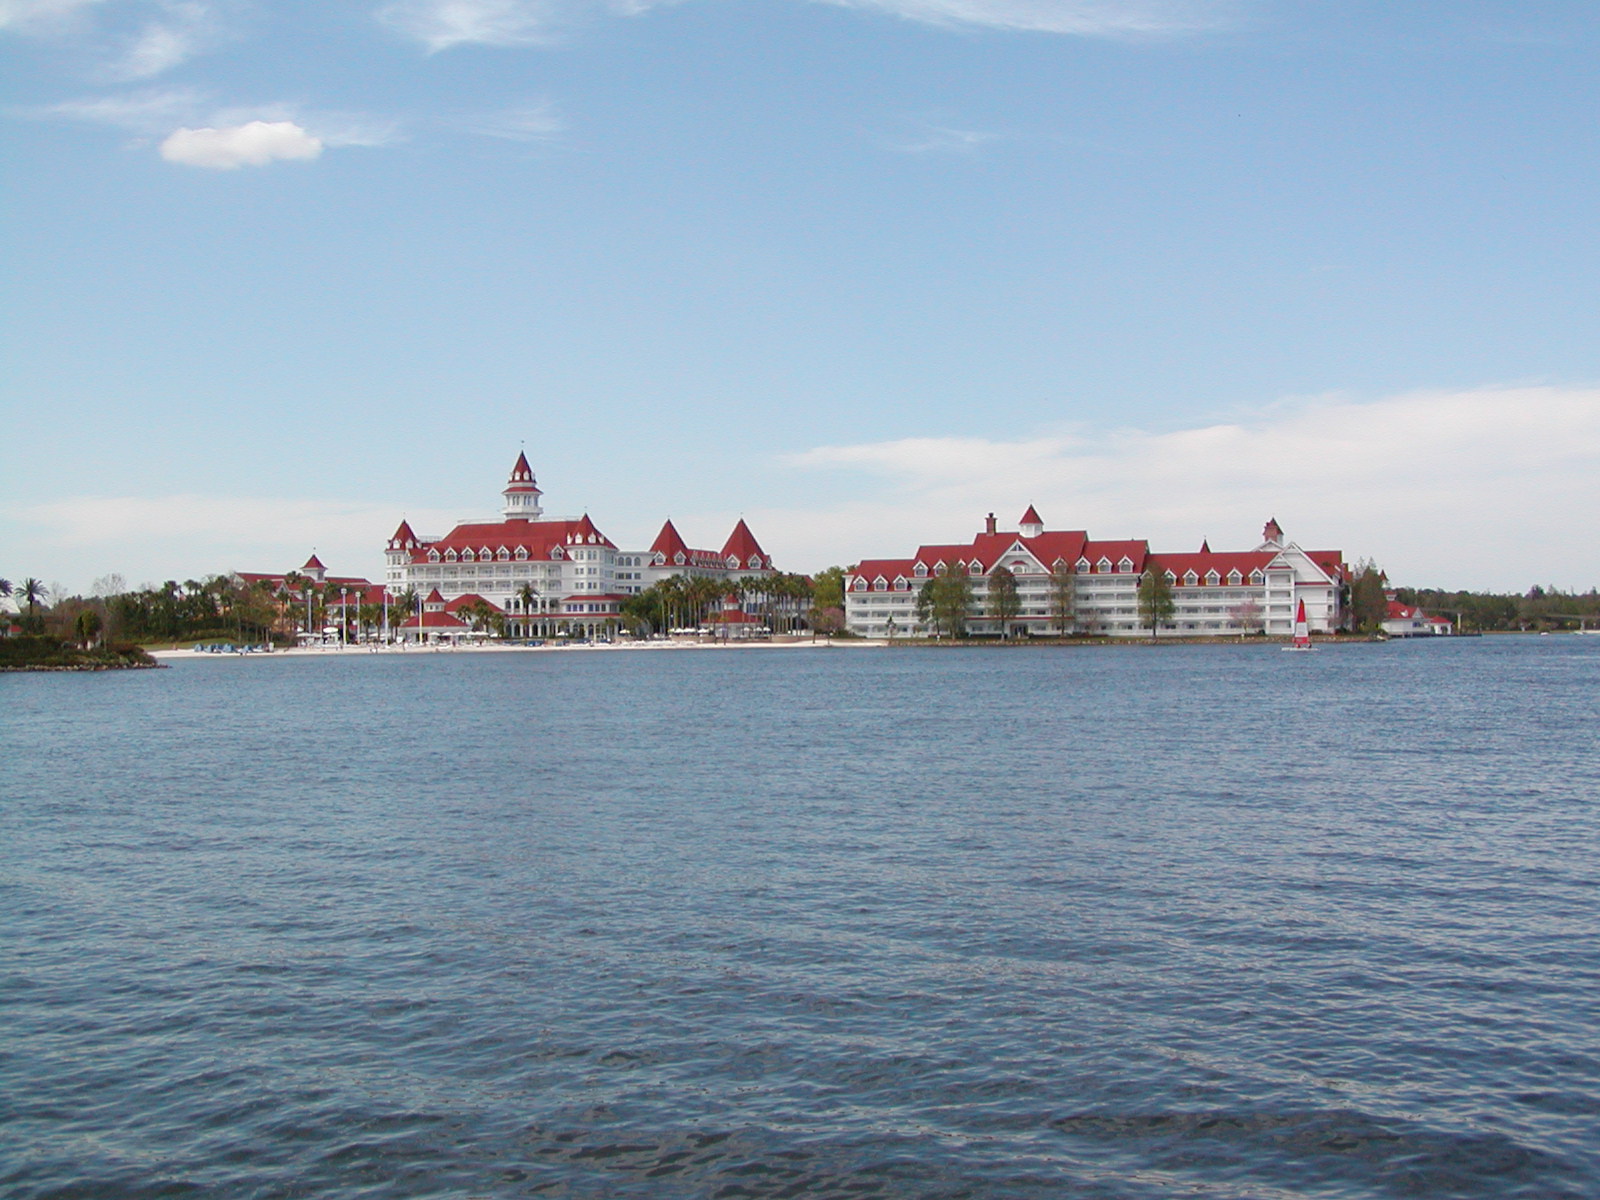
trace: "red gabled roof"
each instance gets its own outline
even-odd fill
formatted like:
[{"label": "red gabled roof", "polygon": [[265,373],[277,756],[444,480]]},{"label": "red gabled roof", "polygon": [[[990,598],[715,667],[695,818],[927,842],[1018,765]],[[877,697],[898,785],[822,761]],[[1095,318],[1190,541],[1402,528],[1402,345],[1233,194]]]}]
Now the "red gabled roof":
[{"label": "red gabled roof", "polygon": [[430,592],[424,600],[423,604],[445,604],[444,598],[439,590],[436,586]]},{"label": "red gabled roof", "polygon": [[388,549],[395,550],[411,548],[417,544],[417,539],[408,522],[403,519],[400,525],[390,540]]},{"label": "red gabled roof", "polygon": [[[420,624],[423,628],[464,629],[468,628],[465,622],[448,613],[440,611],[423,612],[421,616]],[[419,620],[417,616],[413,615],[399,625],[399,628],[418,628]]]},{"label": "red gabled roof", "polygon": [[1093,564],[1097,564],[1102,558],[1107,559],[1115,566],[1125,557],[1131,560],[1135,572],[1143,572],[1145,565],[1145,561],[1149,554],[1148,543],[1142,540],[1116,540],[1112,541],[1086,541],[1080,556],[1085,557]]},{"label": "red gabled roof", "polygon": [[581,539],[587,544],[591,533],[598,539],[593,544],[615,548],[586,517],[579,520],[529,521],[521,518],[503,521],[467,523],[456,526],[450,533],[432,543],[420,544],[411,551],[411,562],[426,562],[429,550],[436,550],[442,555],[449,549],[478,551],[486,546],[494,552],[503,547],[510,552],[522,547],[530,559],[549,559],[553,548],[575,544]]},{"label": "red gabled roof", "polygon": [[756,540],[741,517],[724,545],[721,553],[723,558],[736,557],[741,564],[749,564],[753,556],[758,556],[762,562],[767,561],[767,556]]},{"label": "red gabled roof", "polygon": [[652,554],[661,553],[670,563],[676,554],[681,553],[688,557],[689,549],[669,518],[664,524],[650,548]]},{"label": "red gabled roof", "polygon": [[1389,600],[1387,604],[1386,619],[1412,619],[1425,618],[1425,614],[1419,608],[1407,605],[1395,600]]},{"label": "red gabled roof", "polygon": [[1037,512],[1034,505],[1030,504],[1022,516],[1019,523],[1024,526],[1029,525],[1043,525],[1042,519]]},{"label": "red gabled roof", "polygon": [[444,611],[450,613],[457,613],[462,608],[476,601],[485,604],[496,613],[505,613],[502,608],[478,594],[474,593],[465,593],[449,601],[445,606]]},{"label": "red gabled roof", "polygon": [[1150,564],[1171,572],[1181,581],[1189,570],[1193,570],[1202,585],[1209,571],[1216,571],[1219,577],[1218,586],[1226,586],[1229,573],[1236,569],[1246,581],[1253,570],[1263,569],[1277,556],[1271,551],[1231,551],[1217,552],[1204,549],[1193,553],[1170,553],[1164,552],[1148,555]]},{"label": "red gabled roof", "polygon": [[904,577],[909,580],[914,578],[915,561],[907,559],[862,560],[853,571],[849,572],[850,576],[865,578],[871,580],[882,577],[891,582],[898,577]]},{"label": "red gabled roof", "polygon": [[324,565],[314,552],[301,569],[302,571],[313,570],[326,570]]}]

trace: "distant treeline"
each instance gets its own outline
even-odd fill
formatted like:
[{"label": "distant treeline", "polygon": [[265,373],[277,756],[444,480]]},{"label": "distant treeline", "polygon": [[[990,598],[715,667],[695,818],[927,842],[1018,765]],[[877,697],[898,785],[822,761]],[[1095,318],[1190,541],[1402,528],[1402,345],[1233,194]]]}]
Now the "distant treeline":
[{"label": "distant treeline", "polygon": [[1592,588],[1587,593],[1574,593],[1536,585],[1523,595],[1451,591],[1428,588],[1396,588],[1397,599],[1416,606],[1431,614],[1450,617],[1465,631],[1516,631],[1539,632],[1577,629],[1582,626],[1600,627],[1600,592]]}]

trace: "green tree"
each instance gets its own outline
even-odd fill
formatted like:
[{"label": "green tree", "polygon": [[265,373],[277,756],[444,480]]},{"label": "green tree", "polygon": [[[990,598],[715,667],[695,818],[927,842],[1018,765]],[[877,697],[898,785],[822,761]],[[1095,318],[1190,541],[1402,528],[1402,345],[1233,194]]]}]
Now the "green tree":
[{"label": "green tree", "polygon": [[1384,573],[1368,558],[1358,564],[1349,590],[1349,618],[1351,626],[1358,632],[1372,633],[1380,629],[1382,622],[1387,614],[1386,581]]},{"label": "green tree", "polygon": [[1050,572],[1047,583],[1049,608],[1051,619],[1058,633],[1065,635],[1075,623],[1077,582],[1075,569],[1064,561],[1058,560]]},{"label": "green tree", "polygon": [[1176,604],[1171,584],[1167,579],[1165,570],[1152,562],[1147,568],[1140,580],[1137,596],[1138,609],[1141,623],[1150,627],[1153,639],[1157,638],[1160,624],[1170,620],[1176,611]]},{"label": "green tree", "polygon": [[845,604],[845,585],[846,568],[838,566],[831,566],[815,575],[812,597],[812,605],[814,609],[843,608]]},{"label": "green tree", "polygon": [[919,591],[915,607],[919,621],[936,636],[947,635],[953,638],[964,636],[967,617],[973,596],[972,580],[964,563],[953,560],[933,577],[927,580]]},{"label": "green tree", "polygon": [[1002,564],[996,566],[988,578],[988,613],[1000,623],[1002,638],[1009,636],[1009,623],[1021,613],[1021,599],[1014,573]]},{"label": "green tree", "polygon": [[99,636],[103,627],[103,620],[99,611],[94,608],[85,608],[78,614],[75,625],[78,640],[86,649],[91,648]]}]

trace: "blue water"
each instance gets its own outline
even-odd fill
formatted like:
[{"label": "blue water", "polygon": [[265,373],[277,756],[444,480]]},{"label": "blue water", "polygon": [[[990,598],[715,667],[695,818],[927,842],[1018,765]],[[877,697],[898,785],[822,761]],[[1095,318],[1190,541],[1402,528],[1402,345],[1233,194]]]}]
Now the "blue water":
[{"label": "blue water", "polygon": [[1350,646],[1293,656],[1269,647],[609,652],[181,660],[171,671],[0,677],[0,1193],[7,1197],[1531,1197],[1600,1196],[1599,637]]}]

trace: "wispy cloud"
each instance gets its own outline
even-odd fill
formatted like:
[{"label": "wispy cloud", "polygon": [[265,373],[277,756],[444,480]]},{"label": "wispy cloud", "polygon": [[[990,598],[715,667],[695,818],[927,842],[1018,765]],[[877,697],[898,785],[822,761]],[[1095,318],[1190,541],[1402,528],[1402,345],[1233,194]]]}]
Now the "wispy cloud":
[{"label": "wispy cloud", "polygon": [[860,501],[818,514],[763,513],[764,527],[784,531],[768,548],[781,557],[815,561],[847,553],[869,556],[905,553],[919,543],[966,537],[991,509],[1010,521],[1033,502],[1054,528],[1085,528],[1102,536],[1147,536],[1158,548],[1185,549],[1208,537],[1214,547],[1251,545],[1264,519],[1275,515],[1296,540],[1375,558],[1398,579],[1423,584],[1522,589],[1536,581],[1583,589],[1600,582],[1600,390],[1531,387],[1406,394],[1375,401],[1333,397],[1278,406],[1234,422],[1169,431],[1064,432],[1010,441],[977,438],[926,438],[818,448],[787,460],[792,468],[841,474]]},{"label": "wispy cloud", "polygon": [[1002,139],[1004,134],[959,128],[949,125],[924,123],[911,131],[890,141],[892,148],[906,154],[959,155],[974,154],[986,146]]},{"label": "wispy cloud", "polygon": [[518,142],[548,142],[559,136],[567,126],[549,102],[533,102],[459,120],[455,124],[469,132],[487,137]]},{"label": "wispy cloud", "polygon": [[109,78],[125,81],[151,79],[182,64],[214,43],[221,35],[220,25],[211,6],[194,0],[167,0],[158,6],[155,16],[133,38],[119,61],[113,64],[108,73]]},{"label": "wispy cloud", "polygon": [[576,14],[573,5],[554,0],[396,0],[377,10],[380,20],[398,32],[424,44],[433,53],[464,45],[521,46],[548,44],[557,40]]},{"label": "wispy cloud", "polygon": [[0,30],[12,30],[29,33],[55,32],[70,24],[75,17],[105,1],[103,0],[0,0]]},{"label": "wispy cloud", "polygon": [[[0,505],[0,524],[9,525],[7,541],[44,577],[70,577],[87,558],[127,575],[130,584],[202,576],[224,570],[280,571],[301,565],[313,547],[335,573],[367,574],[378,548],[398,524],[404,505],[380,502],[356,503],[322,499],[176,494],[153,497],[75,496],[47,503]],[[455,524],[451,512],[412,510],[406,514],[418,530],[444,530]],[[70,588],[87,588],[87,578],[70,582]]]},{"label": "wispy cloud", "polygon": [[[887,14],[908,21],[950,28],[989,29],[1096,37],[1172,36],[1205,31],[1231,20],[1235,0],[805,0],[841,7]],[[464,45],[513,46],[547,45],[560,41],[582,22],[602,15],[633,16],[667,5],[675,0],[392,0],[378,10],[379,20],[435,53]]]},{"label": "wispy cloud", "polygon": [[1234,5],[1222,0],[1202,4],[1199,0],[814,0],[842,7],[884,13],[909,21],[955,28],[964,27],[1096,37],[1169,36],[1194,33],[1217,27],[1231,19]]}]

